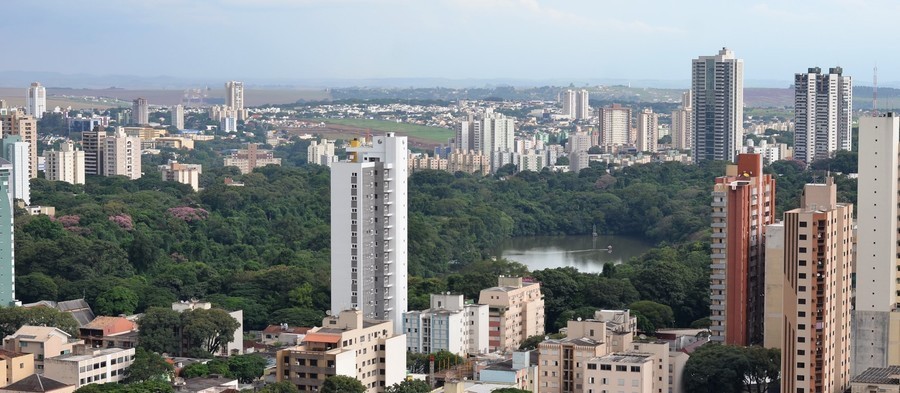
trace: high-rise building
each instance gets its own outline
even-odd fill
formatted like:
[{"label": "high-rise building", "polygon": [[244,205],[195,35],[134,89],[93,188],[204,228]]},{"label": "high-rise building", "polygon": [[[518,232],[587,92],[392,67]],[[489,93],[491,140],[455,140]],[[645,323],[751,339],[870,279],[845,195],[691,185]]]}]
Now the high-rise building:
[{"label": "high-rise building", "polygon": [[408,154],[407,138],[388,133],[366,142],[354,139],[347,149],[348,157],[346,161],[333,163],[331,171],[331,310],[335,315],[343,310],[358,309],[368,318],[394,321],[395,333],[401,333],[403,325],[403,315],[407,310],[407,198]]},{"label": "high-rise building", "polygon": [[46,97],[46,92],[45,87],[38,82],[33,82],[28,89],[26,95],[26,114],[32,116],[37,119],[40,119],[47,110]]},{"label": "high-rise building", "polygon": [[763,173],[762,157],[758,154],[739,154],[736,165],[727,165],[725,175],[716,179],[712,194],[712,245],[710,287],[712,340],[733,345],[748,345],[762,343],[763,331],[765,280],[765,251],[764,246],[766,225],[774,223],[775,214],[775,181],[771,175]]},{"label": "high-rise building", "polygon": [[561,93],[562,108],[562,112],[561,114],[573,120],[581,120],[590,118],[589,93],[587,90],[581,89],[583,90],[566,90]]},{"label": "high-rise building", "polygon": [[138,179],[142,176],[141,165],[141,138],[134,136],[127,136],[123,130],[119,128],[114,135],[106,137],[104,146],[104,176],[125,176],[131,179]]},{"label": "high-rise building", "polygon": [[850,76],[843,75],[840,67],[831,68],[827,74],[823,74],[820,68],[808,68],[808,73],[795,73],[795,106],[794,158],[808,164],[815,160],[830,158],[836,150],[850,150],[852,135],[852,81]]},{"label": "high-rise building", "polygon": [[629,137],[632,126],[632,113],[630,108],[624,107],[618,104],[612,104],[611,106],[601,107],[599,110],[599,123],[601,144],[606,145],[625,145],[633,142]]},{"label": "high-rise building", "polygon": [[319,141],[312,141],[308,147],[307,162],[309,163],[321,165],[330,167],[332,163],[336,161],[337,157],[335,154],[335,146],[334,141],[330,141],[327,139],[323,139]]},{"label": "high-rise building", "polygon": [[638,151],[647,152],[656,152],[657,150],[659,136],[658,135],[658,115],[648,108],[643,110],[638,114],[637,129],[637,139],[635,144]]},{"label": "high-rise building", "polygon": [[10,178],[10,188],[13,194],[13,198],[24,201],[26,205],[30,205],[30,167],[29,158],[30,148],[29,143],[22,141],[21,135],[5,135],[0,142],[0,156],[10,162],[13,168]]},{"label": "high-rise building", "polygon": [[478,304],[485,304],[489,306],[489,318],[491,329],[489,333],[489,347],[492,352],[496,351],[503,352],[516,350],[527,337],[545,334],[544,317],[544,301],[539,282],[526,282],[520,277],[508,277],[500,276],[498,280],[498,286],[481,290]]},{"label": "high-rise building", "polygon": [[454,129],[455,133],[454,144],[452,149],[457,152],[464,153],[468,152],[471,150],[476,150],[474,136],[476,133],[476,126],[478,129],[477,133],[480,133],[480,122],[477,122],[474,117],[470,115],[464,120],[457,122]]},{"label": "high-rise building", "polygon": [[879,117],[860,117],[859,122],[859,159],[857,233],[857,247],[855,304],[852,321],[852,374],[857,376],[869,368],[884,368],[890,366],[900,366],[900,282],[896,279],[900,266],[900,198],[898,194],[900,181],[900,119],[893,112]]},{"label": "high-rise building", "polygon": [[45,176],[48,180],[55,181],[61,181],[73,184],[85,184],[85,151],[76,150],[72,142],[67,141],[61,144],[59,151],[48,150],[44,151],[45,165]]},{"label": "high-rise building", "polygon": [[38,174],[38,164],[37,149],[38,139],[37,120],[32,116],[23,114],[22,112],[15,109],[0,109],[0,128],[2,128],[2,135],[18,135],[22,137],[22,141],[29,143],[29,169],[28,171],[30,178],[37,178]]},{"label": "high-rise building", "polygon": [[[766,244],[766,333],[776,337],[765,337],[765,343],[781,349],[781,392],[844,392],[849,385],[850,351],[850,313],[851,307],[853,208],[852,204],[837,203],[836,188],[832,178],[828,177],[825,184],[808,184],[804,187],[800,207],[784,213],[783,223],[769,226],[774,235],[781,235],[782,239],[775,239],[767,233],[767,240],[773,240],[772,244]],[[774,339],[779,339],[781,343],[773,343]]]},{"label": "high-rise building", "polygon": [[410,311],[404,314],[403,331],[406,336],[408,352],[417,353],[432,353],[443,351],[463,356],[488,353],[488,306],[479,304],[466,304],[463,295],[441,294],[430,294],[430,309],[418,311]]},{"label": "high-rise building", "polygon": [[238,120],[246,120],[247,113],[244,107],[244,87],[243,82],[234,81],[230,81],[225,84],[226,95],[225,104],[229,109],[233,110],[236,115]]},{"label": "high-rise building", "polygon": [[175,127],[179,130],[184,130],[184,106],[179,104],[172,107],[171,110],[171,125]]},{"label": "high-rise building", "polygon": [[717,55],[700,57],[692,61],[693,139],[693,159],[695,163],[706,160],[719,160],[734,161],[743,144],[743,60],[735,57],[733,51],[723,48]]},{"label": "high-rise building", "polygon": [[144,98],[138,98],[133,100],[132,111],[132,123],[135,125],[149,125],[149,106],[148,101]]},{"label": "high-rise building", "polygon": [[0,158],[0,305],[5,306],[13,306],[18,304],[15,292],[15,269],[14,248],[13,197],[11,187],[10,177],[13,171],[12,164],[4,159]]},{"label": "high-rise building", "polygon": [[232,133],[237,131],[237,124],[238,118],[234,117],[222,117],[220,121],[220,131],[227,133]]},{"label": "high-rise building", "polygon": [[691,90],[682,94],[682,105],[676,110],[672,112],[671,123],[671,128],[672,142],[675,149],[682,150],[687,150],[692,149],[693,138],[692,135],[692,127],[693,115]]},{"label": "high-rise building", "polygon": [[511,118],[499,113],[490,112],[485,114],[481,121],[480,134],[476,132],[476,137],[481,140],[482,153],[487,154],[494,152],[514,152],[514,141],[515,119]]},{"label": "high-rise building", "polygon": [[84,171],[86,175],[97,175],[101,176],[105,175],[105,167],[104,167],[106,142],[107,132],[98,128],[94,130],[82,132],[82,148],[84,152]]}]

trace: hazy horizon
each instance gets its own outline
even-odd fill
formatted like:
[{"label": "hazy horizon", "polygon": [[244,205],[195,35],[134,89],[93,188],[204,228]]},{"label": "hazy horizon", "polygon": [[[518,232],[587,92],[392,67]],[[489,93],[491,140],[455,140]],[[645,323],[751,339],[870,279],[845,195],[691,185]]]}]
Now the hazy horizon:
[{"label": "hazy horizon", "polygon": [[[627,80],[686,81],[690,76],[690,60],[701,55],[712,55],[725,45],[745,61],[746,81],[791,81],[793,74],[814,66],[825,68],[838,65],[859,82],[871,83],[873,65],[881,65],[879,80],[900,81],[897,52],[884,49],[874,37],[890,37],[893,17],[900,5],[886,0],[832,0],[785,2],[655,1],[611,2],[544,0],[267,0],[152,1],[50,0],[5,4],[0,34],[17,39],[4,41],[5,52],[13,54],[0,63],[0,74],[14,71],[149,77],[165,76],[178,79],[309,80],[437,79],[456,80]],[[865,20],[865,30],[853,25]]]}]

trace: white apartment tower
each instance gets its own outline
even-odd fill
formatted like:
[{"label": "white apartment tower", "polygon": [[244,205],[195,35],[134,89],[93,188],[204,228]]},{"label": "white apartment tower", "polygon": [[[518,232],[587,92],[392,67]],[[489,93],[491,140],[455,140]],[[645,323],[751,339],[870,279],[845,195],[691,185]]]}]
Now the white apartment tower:
[{"label": "white apartment tower", "polygon": [[246,120],[246,112],[244,108],[244,87],[243,82],[234,81],[230,81],[225,83],[226,96],[225,105],[236,113],[239,120]]},{"label": "white apartment tower", "polygon": [[12,164],[13,169],[9,176],[10,190],[14,198],[25,202],[25,204],[30,204],[30,143],[24,142],[20,135],[7,135],[2,138],[0,145],[2,148],[1,156]]},{"label": "white apartment tower", "polygon": [[133,180],[139,179],[142,175],[141,168],[141,142],[140,138],[136,136],[132,137],[126,135],[121,128],[115,132],[115,136],[107,136],[104,146],[104,158],[105,176],[114,176],[118,175],[125,176]]},{"label": "white apartment tower", "polygon": [[61,181],[73,184],[85,184],[85,151],[76,150],[72,142],[68,141],[61,144],[59,152],[50,150],[44,151],[45,165],[45,175],[48,180],[55,181]]},{"label": "white apartment tower", "polygon": [[898,195],[900,180],[900,158],[900,118],[891,112],[879,117],[860,117],[859,122],[859,157],[856,278],[856,299],[852,318],[851,375],[858,375],[868,368],[875,367],[881,368],[900,365],[900,282],[897,278],[900,270],[900,199]]},{"label": "white apartment tower", "polygon": [[573,120],[576,118],[576,92],[573,90],[566,90],[561,93],[561,98],[562,110],[561,115],[565,116]]},{"label": "white apartment tower", "polygon": [[590,119],[589,92],[583,89],[581,90],[566,90],[561,93],[562,109],[562,115],[566,116],[570,119],[575,120]]},{"label": "white apartment tower", "polygon": [[725,160],[734,162],[743,145],[743,59],[737,59],[731,50],[724,48],[715,56],[702,56],[693,60],[692,65],[693,153],[694,163],[706,160]]},{"label": "white apartment tower", "polygon": [[692,136],[692,126],[693,116],[691,91],[690,90],[682,94],[682,104],[680,108],[672,112],[671,123],[671,128],[672,142],[675,149],[682,150],[688,150],[692,148],[693,137]]},{"label": "white apartment tower", "polygon": [[184,106],[179,104],[172,107],[171,110],[171,125],[175,127],[179,130],[184,130]]},{"label": "white apartment tower", "polygon": [[148,101],[144,98],[138,98],[133,100],[132,111],[132,123],[136,125],[149,125],[149,106]]},{"label": "white apartment tower", "polygon": [[614,104],[610,106],[599,108],[599,126],[601,134],[600,137],[602,145],[625,145],[633,142],[629,137],[632,124],[632,118],[631,109],[618,104]]},{"label": "white apartment tower", "polygon": [[644,109],[638,114],[636,147],[638,151],[647,152],[656,152],[657,150],[659,136],[658,135],[658,115],[651,110],[653,109]]},{"label": "white apartment tower", "polygon": [[808,68],[808,73],[795,73],[795,111],[794,158],[808,164],[815,160],[829,158],[838,150],[850,150],[852,135],[852,80],[850,76],[843,75],[840,67],[830,68],[828,74],[823,74],[820,68]]},{"label": "white apartment tower", "polygon": [[27,90],[26,99],[26,114],[34,117],[39,120],[47,110],[46,97],[46,89],[38,82],[33,82]]},{"label": "white apartment tower", "polygon": [[353,140],[347,149],[348,159],[331,165],[331,315],[338,315],[342,310],[359,309],[367,319],[392,320],[395,333],[402,333],[403,315],[407,310],[407,208],[408,147],[406,137],[398,137],[393,132],[382,136],[377,136],[368,141]]}]

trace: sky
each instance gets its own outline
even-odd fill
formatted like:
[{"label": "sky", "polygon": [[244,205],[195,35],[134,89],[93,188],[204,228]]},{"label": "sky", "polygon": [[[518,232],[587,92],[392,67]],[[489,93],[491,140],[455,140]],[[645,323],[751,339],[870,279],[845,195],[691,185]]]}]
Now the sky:
[{"label": "sky", "polygon": [[879,66],[879,82],[900,81],[900,55],[894,25],[900,2],[893,0],[747,1],[601,0],[77,0],[14,0],[3,3],[0,31],[4,56],[0,56],[0,81],[4,71],[53,72],[68,74],[204,77],[271,80],[413,78],[557,80],[617,79],[640,80],[689,80],[691,58],[713,54],[726,45],[745,61],[745,80],[789,83],[795,73],[817,65],[823,68],[839,65],[861,85],[870,85],[875,64]]}]

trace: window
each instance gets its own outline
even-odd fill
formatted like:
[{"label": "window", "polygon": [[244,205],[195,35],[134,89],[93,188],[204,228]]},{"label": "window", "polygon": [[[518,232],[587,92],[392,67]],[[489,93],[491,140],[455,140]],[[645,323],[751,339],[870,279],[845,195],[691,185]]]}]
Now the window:
[{"label": "window", "polygon": [[601,370],[610,371],[611,369],[611,365],[605,364],[601,364],[600,367]]},{"label": "window", "polygon": [[627,366],[621,365],[617,365],[616,367],[616,371],[624,372],[627,371]]},{"label": "window", "polygon": [[806,226],[807,228],[807,222],[803,221],[800,221],[799,223],[799,227],[805,228]]},{"label": "window", "polygon": [[595,364],[589,364],[591,363],[587,364],[587,369],[591,370],[595,370],[597,369],[597,365]]}]

